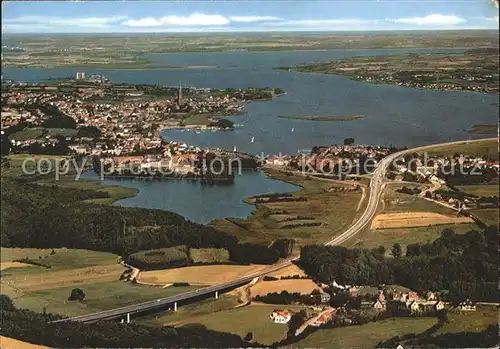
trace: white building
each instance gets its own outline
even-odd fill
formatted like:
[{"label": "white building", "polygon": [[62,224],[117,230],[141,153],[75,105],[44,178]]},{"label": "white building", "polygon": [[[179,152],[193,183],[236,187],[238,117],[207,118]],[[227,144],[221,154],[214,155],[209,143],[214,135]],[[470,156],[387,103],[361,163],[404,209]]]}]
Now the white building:
[{"label": "white building", "polygon": [[283,310],[279,310],[277,309],[272,312],[270,316],[271,320],[275,323],[285,324],[289,322],[291,318],[291,315],[289,311]]},{"label": "white building", "polygon": [[85,73],[83,72],[77,72],[76,74],[76,78],[77,80],[84,79],[85,79]]}]

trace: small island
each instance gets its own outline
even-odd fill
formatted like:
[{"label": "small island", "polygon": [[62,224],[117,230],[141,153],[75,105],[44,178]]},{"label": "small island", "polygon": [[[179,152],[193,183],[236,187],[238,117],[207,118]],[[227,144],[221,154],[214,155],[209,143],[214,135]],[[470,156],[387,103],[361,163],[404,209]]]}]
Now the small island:
[{"label": "small island", "polygon": [[278,115],[278,118],[297,120],[319,121],[347,121],[351,120],[362,119],[367,117],[366,115],[362,115],[342,116],[292,116]]},{"label": "small island", "polygon": [[468,131],[469,133],[482,134],[497,134],[498,132],[498,125],[473,125]]}]

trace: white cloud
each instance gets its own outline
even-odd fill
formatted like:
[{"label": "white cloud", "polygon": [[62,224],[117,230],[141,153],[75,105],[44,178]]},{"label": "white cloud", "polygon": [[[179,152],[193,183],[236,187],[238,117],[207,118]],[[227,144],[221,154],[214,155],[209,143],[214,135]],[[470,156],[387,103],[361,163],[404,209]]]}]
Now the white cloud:
[{"label": "white cloud", "polygon": [[282,22],[286,25],[309,26],[321,26],[325,25],[342,26],[351,26],[373,24],[378,24],[381,22],[377,20],[368,20],[352,18],[340,18],[336,19],[331,19],[297,20],[293,20]]},{"label": "white cloud", "polygon": [[44,16],[24,16],[10,19],[4,19],[2,24],[9,28],[15,28],[25,26],[29,29],[35,27],[59,27],[63,26],[70,27],[93,28],[103,28],[110,27],[111,24],[121,21],[127,18],[126,16],[100,17],[72,18],[68,18]]},{"label": "white cloud", "polygon": [[167,16],[161,17],[157,19],[152,17],[143,18],[136,20],[129,20],[121,23],[126,26],[137,27],[182,26],[210,26],[225,25],[230,23],[230,20],[228,18],[221,15],[210,15],[198,13],[195,13],[188,16]]},{"label": "white cloud", "polygon": [[453,15],[430,14],[424,17],[418,17],[400,18],[391,20],[387,20],[395,23],[404,24],[409,24],[421,26],[453,26],[464,23],[467,21],[460,17]]},{"label": "white cloud", "polygon": [[279,17],[269,16],[232,16],[228,18],[230,19],[229,20],[233,22],[238,22],[249,23],[253,22],[270,21],[279,21],[283,20],[283,19]]},{"label": "white cloud", "polygon": [[499,16],[495,16],[491,17],[481,17],[477,19],[480,19],[485,21],[494,22],[499,22]]}]

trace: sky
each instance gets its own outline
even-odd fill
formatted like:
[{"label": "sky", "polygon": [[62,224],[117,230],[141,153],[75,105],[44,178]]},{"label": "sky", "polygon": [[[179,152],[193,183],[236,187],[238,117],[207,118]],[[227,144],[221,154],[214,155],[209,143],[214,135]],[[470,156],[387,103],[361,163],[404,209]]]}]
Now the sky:
[{"label": "sky", "polygon": [[326,1],[320,0],[299,1],[279,0],[275,1],[257,0],[237,0],[215,1],[197,1],[28,1],[10,2],[2,1],[2,33],[103,33],[138,32],[249,32],[318,31],[439,30],[461,29],[498,29],[498,8],[494,0],[335,0]]}]

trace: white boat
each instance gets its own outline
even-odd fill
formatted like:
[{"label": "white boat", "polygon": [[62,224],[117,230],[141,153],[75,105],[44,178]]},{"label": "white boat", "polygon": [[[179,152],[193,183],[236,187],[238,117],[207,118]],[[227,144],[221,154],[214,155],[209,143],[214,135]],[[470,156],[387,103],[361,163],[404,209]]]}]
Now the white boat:
[{"label": "white boat", "polygon": [[254,143],[255,139],[255,137],[252,137],[251,142],[252,143]]},{"label": "white boat", "polygon": [[292,134],[294,132],[294,128],[292,128],[291,130]]},{"label": "white boat", "polygon": [[233,148],[233,152],[236,152],[237,150],[235,145]]},{"label": "white boat", "polygon": [[198,131],[194,131],[197,133],[195,134],[200,134],[202,132]]}]

